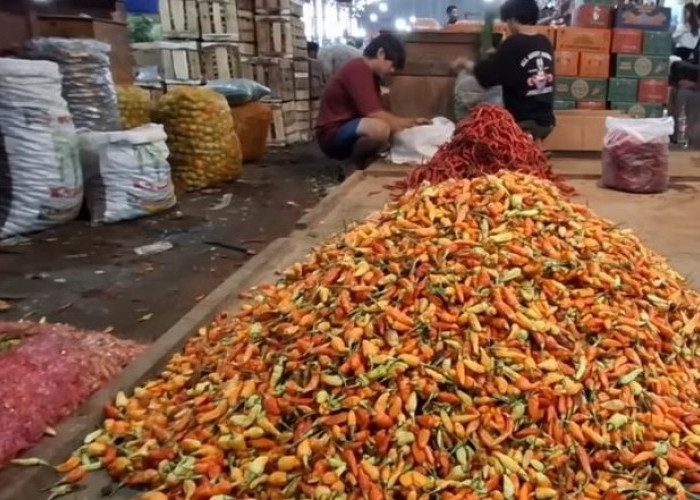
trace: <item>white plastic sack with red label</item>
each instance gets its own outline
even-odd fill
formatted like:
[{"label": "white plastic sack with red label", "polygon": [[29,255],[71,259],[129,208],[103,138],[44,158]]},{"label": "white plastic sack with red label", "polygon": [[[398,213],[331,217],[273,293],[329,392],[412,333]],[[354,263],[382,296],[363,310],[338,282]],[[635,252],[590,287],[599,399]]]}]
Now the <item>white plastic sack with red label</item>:
[{"label": "white plastic sack with red label", "polygon": [[61,78],[57,64],[51,62],[0,58],[0,239],[49,228],[75,218],[80,210],[83,194],[83,184],[78,155],[76,131],[66,102],[61,94]]},{"label": "white plastic sack with red label", "polygon": [[438,117],[433,119],[431,124],[413,127],[394,134],[391,147],[391,159],[392,163],[400,164],[411,163],[422,163],[430,160],[437,151],[439,147],[448,141],[454,132],[455,128],[455,124],[447,118],[442,117]]},{"label": "white plastic sack with red label", "polygon": [[602,153],[602,184],[610,188],[633,193],[658,193],[667,190],[669,181],[669,137],[674,131],[674,122],[672,117],[641,119],[606,117],[606,133]]},{"label": "white plastic sack with red label", "polygon": [[166,134],[161,124],[149,124],[144,126],[118,132],[96,132],[80,133],[79,138],[81,160],[85,181],[85,189],[87,204],[93,224],[108,223],[135,218],[156,213],[172,207],[176,202],[170,167],[167,158],[169,153],[166,143]]}]

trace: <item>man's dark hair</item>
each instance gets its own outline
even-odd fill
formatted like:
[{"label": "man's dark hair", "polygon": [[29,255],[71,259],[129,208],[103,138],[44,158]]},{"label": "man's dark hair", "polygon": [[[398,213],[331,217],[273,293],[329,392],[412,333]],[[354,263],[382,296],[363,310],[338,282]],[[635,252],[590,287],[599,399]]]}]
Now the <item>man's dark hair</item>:
[{"label": "man's dark hair", "polygon": [[363,53],[364,56],[371,59],[376,59],[380,49],[383,49],[386,59],[393,62],[395,69],[400,70],[405,66],[406,57],[405,50],[402,43],[396,36],[389,34],[380,34],[368,44]]},{"label": "man's dark hair", "polygon": [[449,5],[446,10],[446,14],[448,15],[452,15],[452,12],[457,9],[457,6],[455,5]]},{"label": "man's dark hair", "polygon": [[307,41],[307,51],[310,52],[318,52],[319,48],[319,44],[317,42],[313,41]]},{"label": "man's dark hair", "polygon": [[536,25],[539,18],[539,9],[535,0],[508,0],[501,6],[500,13],[501,20],[505,22],[510,21],[515,21],[524,25]]}]

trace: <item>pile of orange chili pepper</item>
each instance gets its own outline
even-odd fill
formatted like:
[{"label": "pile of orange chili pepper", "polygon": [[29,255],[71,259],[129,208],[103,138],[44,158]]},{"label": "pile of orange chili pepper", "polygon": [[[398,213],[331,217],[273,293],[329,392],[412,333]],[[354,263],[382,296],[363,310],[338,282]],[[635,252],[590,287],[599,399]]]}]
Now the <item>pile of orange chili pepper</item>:
[{"label": "pile of orange chili pepper", "polygon": [[453,178],[474,178],[482,175],[493,174],[503,170],[515,171],[555,181],[563,191],[570,195],[574,190],[552,172],[549,160],[534,140],[517,125],[509,112],[499,106],[491,104],[483,104],[478,106],[463,120],[458,124],[450,141],[441,146],[428,163],[416,167],[403,179],[389,187],[397,196],[426,182],[435,184]]},{"label": "pile of orange chili pepper", "polygon": [[161,374],[105,408],[106,420],[59,469],[67,474],[65,488],[82,479],[86,471],[104,467],[117,482],[149,490],[144,500],[234,498],[470,500],[685,498],[687,491],[700,492],[700,378],[699,295],[629,231],[618,229],[581,206],[565,201],[553,183],[515,173],[504,172],[471,180],[454,180],[420,189],[317,247],[306,261],[291,266],[278,283],[252,290],[249,301],[235,317],[223,316],[189,340],[183,351],[173,356]]}]

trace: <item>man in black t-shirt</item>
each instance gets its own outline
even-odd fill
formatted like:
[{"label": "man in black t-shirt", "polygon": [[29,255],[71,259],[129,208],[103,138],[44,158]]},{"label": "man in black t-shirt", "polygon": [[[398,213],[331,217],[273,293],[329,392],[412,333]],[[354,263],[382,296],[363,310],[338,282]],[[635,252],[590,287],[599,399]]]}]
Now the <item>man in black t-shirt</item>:
[{"label": "man in black t-shirt", "polygon": [[487,88],[499,85],[503,87],[503,100],[505,108],[511,113],[521,128],[537,139],[543,139],[549,135],[555,123],[553,109],[554,71],[553,46],[547,37],[532,30],[531,26],[536,24],[539,16],[539,9],[535,0],[507,0],[501,7],[500,19],[508,24],[510,35],[500,45],[494,54],[474,66],[474,75],[480,85]]}]

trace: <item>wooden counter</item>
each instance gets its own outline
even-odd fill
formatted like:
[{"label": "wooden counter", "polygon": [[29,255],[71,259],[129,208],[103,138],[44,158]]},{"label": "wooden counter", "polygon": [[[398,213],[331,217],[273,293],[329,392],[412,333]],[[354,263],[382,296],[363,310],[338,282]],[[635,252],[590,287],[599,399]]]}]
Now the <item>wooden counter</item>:
[{"label": "wooden counter", "polygon": [[459,57],[476,58],[479,49],[480,35],[476,33],[437,31],[418,31],[407,33],[393,33],[403,41],[407,57],[405,68],[393,77],[390,86],[390,95],[391,111],[402,116],[431,118],[437,116],[453,117],[454,100],[453,93],[456,76],[450,68],[450,63]]}]

